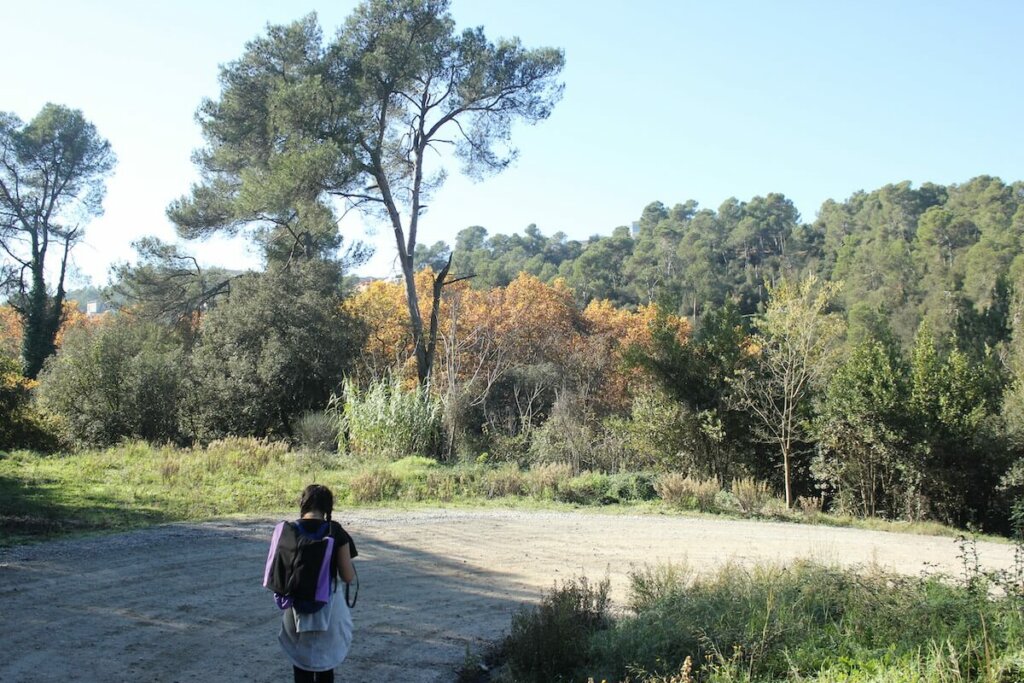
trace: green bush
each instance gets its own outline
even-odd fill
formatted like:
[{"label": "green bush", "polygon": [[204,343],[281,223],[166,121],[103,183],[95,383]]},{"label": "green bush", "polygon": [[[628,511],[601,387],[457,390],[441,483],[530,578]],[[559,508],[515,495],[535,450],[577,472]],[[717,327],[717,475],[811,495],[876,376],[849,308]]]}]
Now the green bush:
[{"label": "green bush", "polygon": [[203,315],[197,343],[193,350],[182,423],[191,435],[204,442],[230,435],[285,436],[296,419],[307,411],[323,408],[339,388],[363,339],[363,328],[341,308],[340,273],[337,264],[320,261],[303,261],[257,273],[250,273],[232,281],[230,295]]},{"label": "green bush", "polygon": [[608,495],[609,478],[607,474],[585,471],[570,479],[557,489],[555,496],[556,500],[568,503],[584,505],[609,504],[616,501]]},{"label": "green bush", "polygon": [[794,511],[788,508],[784,500],[780,498],[770,497],[762,506],[758,513],[767,517],[782,518],[792,518]]},{"label": "green bush", "polygon": [[33,382],[22,376],[20,363],[14,358],[0,353],[0,452],[20,448],[48,452],[58,449],[59,444],[60,423],[53,416],[39,410],[32,402],[30,393]]},{"label": "green bush", "polygon": [[533,681],[537,683],[548,683],[573,680],[572,675],[586,660],[590,636],[609,625],[609,583],[608,578],[592,586],[586,578],[579,578],[555,587],[545,595],[537,607],[523,609],[514,615],[508,645],[509,663],[517,681]]},{"label": "green bush", "polygon": [[59,352],[48,360],[40,377],[39,395],[41,405],[58,416],[70,440],[81,446],[107,446],[126,438],[162,442],[180,440],[179,409],[183,388],[183,352],[178,341],[163,327],[121,315],[115,321],[94,327],[80,328],[69,331]]},{"label": "green bush", "polygon": [[633,454],[634,461],[642,467],[660,469],[670,469],[680,466],[683,459],[681,454],[689,449],[690,445],[685,412],[681,406],[660,391],[645,391],[634,397],[630,418],[619,426],[625,434],[627,444]]},{"label": "green bush", "polygon": [[306,411],[292,425],[293,440],[301,447],[316,452],[336,452],[338,448],[338,440],[339,422],[337,414],[327,411]]},{"label": "green bush", "polygon": [[272,463],[282,462],[289,449],[287,442],[251,437],[228,437],[208,443],[203,449],[194,449],[205,454],[206,467],[211,471],[229,471],[252,475],[262,472]]},{"label": "green bush", "polygon": [[352,499],[357,503],[364,503],[379,502],[395,498],[399,493],[401,486],[401,481],[385,467],[377,467],[355,474],[348,483]]},{"label": "green bush", "polygon": [[629,607],[635,614],[639,614],[651,608],[659,602],[687,587],[694,577],[692,570],[687,564],[667,563],[633,570],[629,573],[630,585],[630,598]]},{"label": "green bush", "polygon": [[569,462],[577,472],[584,470],[608,472],[620,472],[649,466],[651,459],[639,457],[629,435],[630,429],[625,420],[612,418],[601,421],[585,416],[589,408],[585,402],[577,399],[557,402],[551,417],[532,433],[529,456],[532,463]]},{"label": "green bush", "polygon": [[414,454],[424,455],[434,452],[438,441],[441,422],[440,403],[423,388],[405,389],[398,378],[375,380],[364,390],[360,390],[351,380],[345,380],[344,389],[343,428],[347,436],[346,443],[348,451],[357,455],[395,459]]},{"label": "green bush", "polygon": [[489,448],[486,461],[496,463],[514,463],[524,466],[531,461],[531,439],[530,434],[523,432],[509,435],[500,433],[491,434],[489,440]]},{"label": "green bush", "polygon": [[428,481],[429,474],[440,468],[440,464],[435,460],[421,456],[408,456],[397,461],[390,463],[387,468],[399,482],[402,498],[415,501],[429,498]]},{"label": "green bush", "polygon": [[[909,578],[873,569],[864,572],[799,562],[787,567],[729,565],[708,576],[691,576],[685,568],[650,568],[631,575],[631,603],[635,615],[621,619],[609,629],[595,634],[588,643],[589,661],[577,668],[598,679],[621,680],[630,672],[648,672],[641,680],[655,680],[678,672],[688,657],[699,669],[698,680],[729,682],[771,682],[789,680],[795,670],[807,681],[983,681],[987,683],[1017,679],[997,677],[1024,654],[1024,625],[1018,605],[1010,597],[994,598],[967,585],[956,585],[944,577]],[[932,677],[940,652],[961,677]],[[931,674],[916,678],[889,677],[912,668]]]},{"label": "green bush", "polygon": [[657,497],[655,485],[655,475],[643,472],[622,472],[608,476],[607,495],[614,500],[623,502],[630,501],[643,501],[652,500]]},{"label": "green bush", "polygon": [[425,493],[430,499],[446,501],[454,498],[474,496],[477,489],[477,482],[480,476],[480,467],[468,465],[458,465],[453,467],[444,467],[430,470],[427,474],[425,485]]},{"label": "green bush", "polygon": [[444,502],[448,502],[464,493],[464,489],[461,485],[459,478],[456,474],[448,470],[441,470],[428,472],[424,484],[424,498]]},{"label": "green bush", "polygon": [[392,471],[398,477],[404,479],[408,477],[425,477],[427,473],[440,467],[440,463],[432,458],[416,455],[407,456],[389,464],[388,469]]}]

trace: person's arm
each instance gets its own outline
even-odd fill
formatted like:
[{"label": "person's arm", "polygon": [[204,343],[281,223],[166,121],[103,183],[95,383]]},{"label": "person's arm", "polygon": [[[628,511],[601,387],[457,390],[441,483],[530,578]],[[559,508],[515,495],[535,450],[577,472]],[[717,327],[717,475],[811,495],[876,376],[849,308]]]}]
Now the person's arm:
[{"label": "person's arm", "polygon": [[345,583],[351,583],[355,580],[356,576],[355,570],[352,561],[350,547],[350,543],[346,542],[340,549],[336,556],[337,570]]}]

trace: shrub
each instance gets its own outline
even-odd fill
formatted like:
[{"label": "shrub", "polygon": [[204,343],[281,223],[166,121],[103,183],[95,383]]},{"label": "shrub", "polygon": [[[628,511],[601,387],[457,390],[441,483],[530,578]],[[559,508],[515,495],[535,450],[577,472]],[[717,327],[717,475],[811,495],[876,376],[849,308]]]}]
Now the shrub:
[{"label": "shrub", "polygon": [[288,434],[289,426],[304,412],[326,406],[352,364],[354,351],[361,347],[363,329],[341,307],[339,284],[341,275],[336,264],[314,260],[247,274],[232,281],[230,295],[203,315],[197,343],[192,354],[184,423],[196,438],[204,442],[229,435],[280,436]]},{"label": "shrub", "polygon": [[227,467],[245,474],[257,474],[274,462],[283,462],[283,456],[289,451],[287,442],[251,437],[227,437],[210,443],[204,449],[209,469],[215,471]]},{"label": "shrub", "polygon": [[341,457],[336,451],[316,450],[300,449],[293,452],[293,461],[296,469],[300,472],[313,475],[314,480],[319,473],[336,468]]},{"label": "shrub", "polygon": [[57,415],[72,441],[81,446],[107,446],[126,438],[153,441],[175,441],[179,439],[179,407],[183,389],[183,351],[167,330],[155,324],[135,320],[126,315],[119,315],[112,322],[93,327],[77,328],[69,331],[58,354],[48,359],[40,379],[39,393],[41,405]]},{"label": "shrub", "polygon": [[630,419],[621,425],[635,461],[644,467],[665,468],[678,467],[682,459],[681,453],[689,448],[689,436],[686,426],[686,416],[682,407],[660,391],[646,391],[637,395],[633,402]]},{"label": "shrub", "polygon": [[667,563],[634,570],[629,573],[630,589],[629,607],[633,612],[638,614],[649,609],[659,602],[682,590],[687,586],[694,576],[692,569],[686,564]]},{"label": "shrub", "polygon": [[403,497],[412,500],[422,500],[430,497],[427,484],[429,475],[440,467],[438,461],[421,456],[408,456],[388,465],[387,469],[393,474],[400,483],[401,492]]},{"label": "shrub", "polygon": [[757,481],[750,477],[740,479],[733,479],[731,486],[731,491],[740,510],[746,514],[756,514],[760,512],[771,498],[771,491],[767,483]]},{"label": "shrub", "polygon": [[611,498],[618,501],[642,501],[651,500],[657,497],[655,486],[655,474],[640,472],[625,472],[608,476],[607,495]]},{"label": "shrub", "polygon": [[587,407],[580,398],[567,391],[556,400],[549,418],[538,428],[533,431],[530,447],[531,462],[569,462],[576,472],[594,467],[593,456],[596,448],[602,437],[596,426],[586,419]]},{"label": "shrub", "polygon": [[678,473],[666,473],[658,478],[655,484],[655,489],[660,497],[667,503],[673,506],[688,509],[697,509],[703,511],[713,511],[716,507],[716,498],[721,488],[719,481],[712,479],[698,479]]},{"label": "shrub", "polygon": [[556,402],[552,416],[534,432],[530,448],[531,462],[570,462],[576,471],[588,470],[607,472],[617,472],[648,466],[651,460],[647,458],[639,458],[630,436],[630,427],[625,420],[612,418],[601,421],[585,417],[589,407],[582,399],[565,399]]},{"label": "shrub", "polygon": [[60,425],[54,417],[38,410],[31,400],[30,392],[35,383],[22,376],[20,363],[12,357],[7,356],[0,352],[0,416],[4,416],[0,423],[0,451],[22,448],[48,452],[58,449]]},{"label": "shrub", "polygon": [[802,513],[808,516],[814,516],[822,511],[822,497],[809,497],[801,496],[797,498],[797,504]]},{"label": "shrub", "polygon": [[427,472],[436,469],[440,467],[438,461],[427,457],[415,455],[411,455],[400,459],[390,464],[388,468],[400,478],[421,476],[425,476]]},{"label": "shrub", "polygon": [[782,498],[770,497],[761,508],[758,512],[762,515],[769,517],[784,518],[788,518],[792,516],[793,512],[786,504]]},{"label": "shrub", "polygon": [[500,463],[517,463],[523,465],[530,461],[531,445],[530,434],[523,432],[510,435],[499,433],[491,435],[489,442],[488,461]]},{"label": "shrub", "polygon": [[608,475],[596,472],[583,471],[577,476],[568,480],[556,490],[555,498],[563,502],[583,505],[604,504],[615,502],[608,494],[608,488],[609,480]]},{"label": "shrub", "polygon": [[[135,459],[142,461],[154,461],[158,463],[156,468],[162,481],[201,491],[207,488],[227,485],[248,478],[277,476],[278,471],[286,469],[290,472],[296,470],[295,454],[289,452],[289,446],[286,442],[244,437],[230,437],[207,444],[203,447],[180,449],[168,446],[152,447],[141,441],[124,442],[116,448],[107,450],[124,462]],[[310,470],[309,463],[299,462],[299,469],[305,471]],[[230,498],[241,495],[240,491],[233,491]],[[204,500],[203,505],[223,503],[209,503]],[[267,470],[272,468],[272,473],[268,474]],[[197,492],[197,498],[203,497]]]},{"label": "shrub", "polygon": [[292,426],[293,438],[300,447],[317,452],[335,452],[338,448],[338,433],[339,427],[337,415],[327,411],[307,411],[300,416]]},{"label": "shrub", "polygon": [[613,421],[603,421],[596,433],[588,459],[590,468],[606,472],[623,472],[634,468],[637,464],[634,452],[629,444],[628,437],[620,430],[616,428],[617,423]]},{"label": "shrub", "polygon": [[423,388],[404,389],[398,378],[375,380],[362,392],[352,381],[346,380],[344,387],[343,427],[347,435],[347,449],[354,454],[395,459],[408,455],[430,453],[435,449],[439,433],[441,413],[440,403]]},{"label": "shrub", "polygon": [[386,468],[382,467],[375,468],[355,474],[349,482],[352,500],[358,503],[378,502],[395,498],[400,490],[401,481]]},{"label": "shrub", "polygon": [[428,471],[424,485],[424,493],[426,498],[446,502],[451,500],[461,493],[459,477],[454,473],[448,470]]},{"label": "shrub", "polygon": [[528,493],[536,498],[542,498],[553,499],[559,488],[565,485],[572,476],[572,467],[566,463],[545,463],[534,465],[524,476],[524,484]]},{"label": "shrub", "polygon": [[517,464],[511,463],[506,463],[495,468],[486,470],[481,477],[478,484],[481,494],[489,498],[520,495],[524,491],[523,475]]},{"label": "shrub", "polygon": [[557,585],[545,595],[537,607],[523,609],[514,615],[507,649],[511,668],[518,680],[545,683],[569,679],[578,667],[584,663],[591,635],[609,625],[609,579],[604,580],[592,586],[585,577]]}]

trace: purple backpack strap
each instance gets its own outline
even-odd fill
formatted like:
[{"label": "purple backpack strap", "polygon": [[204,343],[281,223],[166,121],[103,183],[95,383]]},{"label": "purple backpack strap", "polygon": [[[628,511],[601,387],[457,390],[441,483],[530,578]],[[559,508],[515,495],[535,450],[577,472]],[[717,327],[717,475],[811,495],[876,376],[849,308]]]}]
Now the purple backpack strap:
[{"label": "purple backpack strap", "polygon": [[330,588],[331,566],[333,558],[333,552],[335,540],[331,535],[326,537],[327,544],[318,579],[315,597],[316,601],[327,603],[330,599]]},{"label": "purple backpack strap", "polygon": [[281,521],[276,526],[271,541],[266,563],[263,586],[267,588],[274,558],[276,554],[278,545],[284,526],[287,522]]}]

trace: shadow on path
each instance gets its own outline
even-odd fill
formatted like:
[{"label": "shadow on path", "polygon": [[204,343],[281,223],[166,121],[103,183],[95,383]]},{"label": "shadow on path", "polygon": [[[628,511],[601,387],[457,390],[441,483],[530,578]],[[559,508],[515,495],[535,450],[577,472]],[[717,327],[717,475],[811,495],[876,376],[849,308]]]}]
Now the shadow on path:
[{"label": "shadow on path", "polygon": [[70,498],[60,482],[43,480],[29,485],[22,479],[0,476],[0,547],[26,541],[38,541],[70,533],[117,530],[170,521],[168,517],[156,509],[130,509],[109,499],[83,491],[76,491],[74,498]]},{"label": "shadow on path", "polygon": [[[221,681],[288,681],[291,670],[276,641],[280,615],[269,593],[260,584],[272,525],[266,522],[225,522],[200,525],[176,524],[97,538],[66,540],[0,550],[0,600],[5,614],[20,616],[16,619],[0,619],[0,638],[8,654],[0,660],[0,681],[84,680]],[[357,563],[361,586],[354,614],[355,638],[348,658],[339,670],[340,680],[421,682],[452,681],[469,648],[476,652],[507,629],[515,608],[538,597],[536,589],[514,584],[507,573],[482,570],[461,559],[386,541],[353,527],[360,553]]]}]

